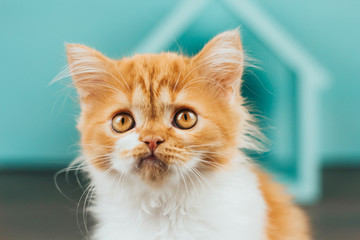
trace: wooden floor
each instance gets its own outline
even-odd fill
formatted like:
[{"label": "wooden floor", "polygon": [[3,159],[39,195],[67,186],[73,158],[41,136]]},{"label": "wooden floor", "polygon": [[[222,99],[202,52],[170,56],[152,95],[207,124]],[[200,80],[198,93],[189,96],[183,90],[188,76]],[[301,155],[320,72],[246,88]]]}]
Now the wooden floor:
[{"label": "wooden floor", "polygon": [[[0,240],[77,240],[84,239],[81,232],[86,233],[83,219],[82,202],[79,209],[75,209],[83,191],[77,184],[74,176],[70,175],[67,183],[64,175],[59,175],[58,182],[63,192],[69,199],[65,198],[54,186],[53,172],[0,172]],[[304,207],[311,219],[314,233],[314,239],[319,240],[360,240],[360,169],[325,169],[324,173],[323,190],[323,199],[317,205]]]}]

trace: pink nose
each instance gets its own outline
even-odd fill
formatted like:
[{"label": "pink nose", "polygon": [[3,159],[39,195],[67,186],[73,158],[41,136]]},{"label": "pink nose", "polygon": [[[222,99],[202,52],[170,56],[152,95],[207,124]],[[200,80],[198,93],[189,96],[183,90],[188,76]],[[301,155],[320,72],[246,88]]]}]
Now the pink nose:
[{"label": "pink nose", "polygon": [[148,145],[149,148],[153,153],[157,147],[162,143],[164,142],[164,139],[159,136],[149,136],[145,137],[142,141]]}]

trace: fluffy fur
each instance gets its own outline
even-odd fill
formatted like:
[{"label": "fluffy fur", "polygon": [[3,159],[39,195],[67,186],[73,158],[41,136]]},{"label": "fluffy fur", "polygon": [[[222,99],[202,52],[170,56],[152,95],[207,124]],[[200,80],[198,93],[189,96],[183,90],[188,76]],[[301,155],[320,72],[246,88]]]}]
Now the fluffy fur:
[{"label": "fluffy fur", "polygon": [[[94,201],[91,210],[98,222],[92,237],[97,240],[184,239],[273,240],[309,240],[307,223],[303,213],[291,201],[280,186],[274,182],[238,149],[257,148],[256,140],[258,132],[240,94],[241,81],[244,65],[244,56],[238,30],[223,33],[213,38],[194,58],[171,53],[148,55],[137,55],[119,60],[113,60],[90,48],[75,44],[67,45],[69,72],[64,72],[63,76],[71,75],[80,96],[81,112],[78,128],[81,133],[82,157],[91,181],[90,187],[94,190]],[[186,130],[177,128],[174,124],[174,116],[180,109],[190,109],[198,115],[195,127]],[[113,116],[122,112],[131,114],[136,123],[134,128],[124,133],[117,133],[111,127]],[[155,151],[151,151],[146,142],[150,138],[162,139]],[[158,160],[142,165],[142,160],[152,154]]]}]

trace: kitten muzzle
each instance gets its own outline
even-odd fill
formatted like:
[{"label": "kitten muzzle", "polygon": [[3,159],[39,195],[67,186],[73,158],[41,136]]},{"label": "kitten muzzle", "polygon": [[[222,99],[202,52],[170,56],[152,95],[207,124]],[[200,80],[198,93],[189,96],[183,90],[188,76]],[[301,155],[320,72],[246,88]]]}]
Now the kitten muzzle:
[{"label": "kitten muzzle", "polygon": [[138,168],[141,169],[145,167],[152,167],[167,168],[167,164],[166,164],[162,161],[156,156],[153,154],[152,154],[148,156],[140,159],[138,163]]}]

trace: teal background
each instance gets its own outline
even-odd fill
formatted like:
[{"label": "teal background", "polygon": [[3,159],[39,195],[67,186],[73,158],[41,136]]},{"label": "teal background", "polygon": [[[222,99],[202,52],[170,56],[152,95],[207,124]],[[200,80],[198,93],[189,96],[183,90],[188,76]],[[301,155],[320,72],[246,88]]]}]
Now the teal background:
[{"label": "teal background", "polygon": [[[30,167],[35,168],[60,166],[68,162],[76,155],[78,136],[75,127],[78,109],[74,91],[59,83],[49,86],[49,82],[59,73],[66,64],[64,46],[65,42],[83,43],[95,48],[114,58],[132,54],[135,48],[141,41],[177,4],[176,0],[128,1],[47,1],[43,0],[25,1],[2,1],[0,3],[0,147],[0,167]],[[320,151],[323,164],[360,164],[360,78],[359,65],[360,47],[359,43],[360,33],[360,2],[348,0],[337,1],[333,0],[298,1],[290,0],[257,0],[259,4],[309,51],[331,73],[331,81],[329,86],[320,97]],[[183,36],[174,40],[181,46],[188,46],[185,52],[191,52],[219,32],[242,25],[215,0],[199,17]],[[267,59],[265,53],[255,51],[261,48],[254,43],[254,37],[247,33],[245,25],[244,30],[244,43],[250,54],[271,65],[264,65],[264,72],[275,71],[278,67],[276,60]],[[280,69],[277,76],[288,74]]]}]

